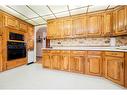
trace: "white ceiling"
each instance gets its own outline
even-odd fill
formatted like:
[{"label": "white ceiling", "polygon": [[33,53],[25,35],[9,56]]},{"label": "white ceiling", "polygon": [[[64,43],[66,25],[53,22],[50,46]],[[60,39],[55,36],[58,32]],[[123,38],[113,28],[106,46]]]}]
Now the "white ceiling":
[{"label": "white ceiling", "polygon": [[76,15],[74,14],[79,14],[83,13],[96,11],[100,10],[104,10],[108,8],[112,8],[116,6],[117,5],[106,5],[102,6],[86,5],[88,6],[82,5],[41,5],[43,6],[39,5],[0,5],[0,9],[5,11],[23,20],[25,20],[25,21],[34,25],[37,25],[46,24],[46,21],[49,19],[57,18],[67,16]]}]

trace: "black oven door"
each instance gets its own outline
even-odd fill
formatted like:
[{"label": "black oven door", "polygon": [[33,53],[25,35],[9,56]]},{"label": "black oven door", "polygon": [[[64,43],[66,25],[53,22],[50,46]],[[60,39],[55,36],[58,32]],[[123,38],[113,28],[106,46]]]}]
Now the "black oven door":
[{"label": "black oven door", "polygon": [[25,43],[21,42],[8,42],[7,53],[7,59],[8,61],[11,60],[22,58],[26,57],[26,47]]}]

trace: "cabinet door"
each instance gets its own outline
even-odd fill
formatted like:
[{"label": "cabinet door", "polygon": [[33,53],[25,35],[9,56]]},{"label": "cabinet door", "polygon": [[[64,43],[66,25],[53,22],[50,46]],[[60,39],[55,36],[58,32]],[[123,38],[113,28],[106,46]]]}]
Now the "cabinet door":
[{"label": "cabinet door", "polygon": [[19,21],[19,29],[22,31],[27,32],[27,24],[23,22]]},{"label": "cabinet door", "polygon": [[114,82],[115,82],[121,85],[124,85],[124,59],[123,58],[111,57],[106,57],[105,60],[104,65],[105,63],[105,77],[113,81]]},{"label": "cabinet door", "polygon": [[63,29],[64,35],[64,37],[71,37],[72,35],[72,20],[70,19],[66,19],[64,20],[63,21],[63,27],[64,31]]},{"label": "cabinet door", "polygon": [[15,29],[19,29],[19,23],[17,19],[11,16],[5,16],[5,26]]},{"label": "cabinet door", "polygon": [[47,38],[49,39],[53,39],[53,37],[55,36],[56,28],[55,30],[56,26],[55,28],[56,22],[54,21],[49,21],[47,27]]},{"label": "cabinet door", "polygon": [[46,54],[43,54],[42,61],[43,67],[50,68],[51,68],[51,64],[50,55]]},{"label": "cabinet door", "polygon": [[72,58],[71,56],[70,69],[72,72],[76,72],[83,73],[83,71],[85,60],[84,56],[73,56]]},{"label": "cabinet door", "polygon": [[2,14],[0,12],[0,37],[2,34],[2,29],[3,21]]},{"label": "cabinet door", "polygon": [[62,55],[61,58],[61,70],[64,70],[68,71],[69,69],[70,57],[71,56],[66,55]]},{"label": "cabinet door", "polygon": [[59,18],[56,22],[56,27],[57,25],[56,29],[56,33],[55,34],[57,35],[54,35],[56,39],[57,38],[62,38],[63,37],[62,33],[63,35],[63,20],[59,20]]},{"label": "cabinet door", "polygon": [[115,28],[117,28],[115,32],[117,36],[118,35],[122,35],[126,33],[127,33],[126,30],[126,26],[127,28],[126,23],[127,23],[126,20],[127,19],[126,15],[127,17],[126,10],[125,6],[123,6],[119,8],[116,10],[116,18],[117,22],[116,23],[117,27]]},{"label": "cabinet door", "polygon": [[54,69],[60,69],[61,57],[60,55],[52,55],[51,58],[51,62],[53,70]]},{"label": "cabinet door", "polygon": [[106,36],[111,36],[112,35],[113,25],[112,20],[113,22],[112,13],[113,12],[107,12],[105,13],[104,14],[104,25],[103,29],[104,27],[104,31],[103,35]]},{"label": "cabinet door", "polygon": [[33,28],[35,27],[29,26],[28,25],[27,38],[26,36],[27,41],[27,45],[28,49],[33,50],[34,48],[34,29]]},{"label": "cabinet door", "polygon": [[0,71],[2,71],[2,37],[0,35]]},{"label": "cabinet door", "polygon": [[102,21],[102,16],[100,15],[93,15],[95,14],[88,16],[88,31],[87,36],[100,36],[101,35]]},{"label": "cabinet door", "polygon": [[73,32],[73,36],[78,37],[85,37],[86,35],[86,30],[85,32],[86,29],[84,28],[88,28],[85,26],[87,25],[86,22],[86,17],[84,16],[80,16],[82,17],[77,17],[73,18],[72,23]]},{"label": "cabinet door", "polygon": [[101,56],[98,56],[94,55],[96,56],[90,55],[89,55],[87,59],[86,70],[86,74],[94,75],[101,76],[102,70],[101,72],[102,66],[102,60]]}]

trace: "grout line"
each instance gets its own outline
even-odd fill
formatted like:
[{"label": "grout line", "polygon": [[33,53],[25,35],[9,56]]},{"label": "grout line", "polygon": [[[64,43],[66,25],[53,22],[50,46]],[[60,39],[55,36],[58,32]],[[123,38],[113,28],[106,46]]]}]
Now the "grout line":
[{"label": "grout line", "polygon": [[104,10],[107,11],[109,9],[110,5],[108,5],[108,7]]},{"label": "grout line", "polygon": [[31,8],[30,6],[26,5],[27,9],[28,8],[40,17],[45,21],[46,21],[43,17],[39,15],[36,11]]},{"label": "grout line", "polygon": [[[28,17],[23,14],[19,12],[15,9],[7,5],[5,6],[11,9],[21,15],[29,19],[29,17]],[[38,23],[30,19],[32,21],[36,23],[37,25]],[[25,19],[24,21],[26,21]]]},{"label": "grout line", "polygon": [[56,19],[57,17],[56,16],[48,5],[47,6],[48,8],[52,13],[55,17]]},{"label": "grout line", "polygon": [[69,11],[69,16],[71,16],[71,11],[70,13],[69,5],[67,5],[68,13]]}]

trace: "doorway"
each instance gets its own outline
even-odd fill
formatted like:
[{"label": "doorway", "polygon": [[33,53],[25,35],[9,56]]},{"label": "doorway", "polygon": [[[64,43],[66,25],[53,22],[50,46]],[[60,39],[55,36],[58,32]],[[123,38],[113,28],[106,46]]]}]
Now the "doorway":
[{"label": "doorway", "polygon": [[42,27],[39,29],[38,30],[36,34],[36,55],[37,63],[41,63],[42,57],[42,48],[45,48],[46,46],[46,27]]}]

